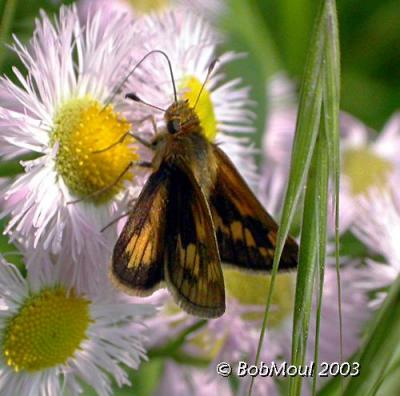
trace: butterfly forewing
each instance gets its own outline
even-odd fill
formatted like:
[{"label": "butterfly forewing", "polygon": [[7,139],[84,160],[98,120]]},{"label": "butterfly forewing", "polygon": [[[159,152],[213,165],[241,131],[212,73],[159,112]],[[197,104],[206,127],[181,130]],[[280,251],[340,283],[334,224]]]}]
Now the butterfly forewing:
[{"label": "butterfly forewing", "polygon": [[165,168],[161,168],[150,176],[133,209],[130,217],[114,248],[111,271],[111,276],[114,281],[128,293],[138,295],[149,295],[164,279],[163,269],[164,259],[164,243],[166,208],[169,190],[169,174]]},{"label": "butterfly forewing", "polygon": [[[222,262],[235,265],[245,269],[254,270],[271,271],[276,242],[277,224],[268,214],[243,179],[225,153],[214,145],[214,152],[217,163],[217,178],[210,195],[209,202],[217,237],[219,252]],[[297,267],[297,257],[298,249],[295,241],[288,236],[280,263],[279,269],[293,269]]]},{"label": "butterfly forewing", "polygon": [[165,251],[165,275],[168,285],[179,305],[187,311],[198,316],[207,317],[218,317],[225,311],[225,294],[223,277],[211,215],[207,202],[201,189],[197,183],[188,167],[181,165],[174,167],[171,171],[170,194],[166,221],[167,225]]}]

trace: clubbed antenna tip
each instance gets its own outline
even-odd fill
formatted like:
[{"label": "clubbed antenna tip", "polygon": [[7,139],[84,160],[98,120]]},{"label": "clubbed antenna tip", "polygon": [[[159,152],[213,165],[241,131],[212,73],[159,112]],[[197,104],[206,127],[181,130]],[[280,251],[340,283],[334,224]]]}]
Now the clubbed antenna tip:
[{"label": "clubbed antenna tip", "polygon": [[130,99],[137,102],[142,102],[142,100],[134,93],[127,93],[125,96],[126,99]]},{"label": "clubbed antenna tip", "polygon": [[146,102],[140,98],[134,93],[127,93],[125,96],[126,99],[130,99],[134,101],[148,106],[163,112],[167,111],[166,110],[162,108]]}]

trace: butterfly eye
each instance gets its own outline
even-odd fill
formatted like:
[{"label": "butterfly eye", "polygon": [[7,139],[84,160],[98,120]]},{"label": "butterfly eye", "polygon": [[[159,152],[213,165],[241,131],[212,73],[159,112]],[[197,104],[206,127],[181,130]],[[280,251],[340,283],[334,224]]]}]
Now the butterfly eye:
[{"label": "butterfly eye", "polygon": [[167,129],[170,134],[174,134],[180,131],[181,127],[180,125],[180,121],[177,119],[172,119],[167,122]]}]

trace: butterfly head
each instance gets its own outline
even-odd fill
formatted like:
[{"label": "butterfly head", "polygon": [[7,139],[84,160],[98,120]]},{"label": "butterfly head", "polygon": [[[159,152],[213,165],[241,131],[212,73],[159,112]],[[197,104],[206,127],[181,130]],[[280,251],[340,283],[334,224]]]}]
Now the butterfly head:
[{"label": "butterfly head", "polygon": [[165,114],[165,118],[167,130],[170,134],[174,134],[182,132],[186,132],[195,131],[199,130],[200,126],[200,121],[194,109],[189,104],[188,100],[180,100],[175,102],[166,110]]}]

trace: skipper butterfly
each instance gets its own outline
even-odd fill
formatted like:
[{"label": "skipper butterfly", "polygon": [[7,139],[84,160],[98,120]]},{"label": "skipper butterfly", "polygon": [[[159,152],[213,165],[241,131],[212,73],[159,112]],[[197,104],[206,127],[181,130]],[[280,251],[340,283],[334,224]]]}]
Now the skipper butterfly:
[{"label": "skipper butterfly", "polygon": [[[228,157],[218,146],[207,139],[195,110],[187,100],[178,100],[171,67],[170,69],[176,99],[165,112],[166,129],[157,135],[148,145],[155,152],[151,165],[152,172],[136,202],[114,248],[111,267],[111,277],[114,283],[128,293],[141,296],[149,295],[158,288],[166,285],[178,305],[187,312],[200,317],[213,318],[221,316],[225,310],[225,288],[221,263],[232,265],[244,270],[271,271],[276,242],[277,224],[266,211]],[[297,265],[298,246],[293,238],[287,237],[279,268],[285,270],[294,269]],[[146,104],[134,94],[127,94],[129,98]],[[209,67],[209,75],[215,63]]]}]

